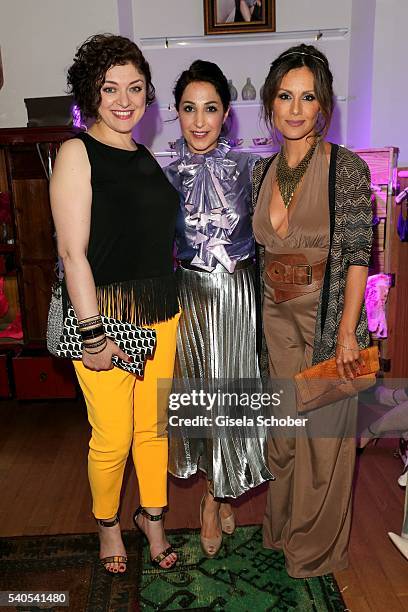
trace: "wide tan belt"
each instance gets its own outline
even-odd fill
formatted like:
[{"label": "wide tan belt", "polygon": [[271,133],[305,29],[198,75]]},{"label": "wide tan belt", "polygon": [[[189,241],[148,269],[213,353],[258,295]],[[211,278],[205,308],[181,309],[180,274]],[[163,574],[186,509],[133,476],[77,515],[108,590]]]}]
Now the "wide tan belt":
[{"label": "wide tan belt", "polygon": [[265,269],[264,280],[266,284],[274,290],[274,301],[277,303],[289,300],[299,296],[313,292],[321,288],[323,283],[326,265],[326,259],[320,261],[314,264],[309,264],[305,255],[301,253],[281,254],[271,254],[266,251],[265,256]]}]

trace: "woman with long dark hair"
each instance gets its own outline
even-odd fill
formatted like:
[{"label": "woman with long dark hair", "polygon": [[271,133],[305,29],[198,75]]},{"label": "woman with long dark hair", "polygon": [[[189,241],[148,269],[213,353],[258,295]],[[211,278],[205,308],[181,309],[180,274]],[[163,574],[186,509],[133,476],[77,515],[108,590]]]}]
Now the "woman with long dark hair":
[{"label": "woman with long dark hair", "polygon": [[[368,347],[369,339],[364,297],[372,237],[369,169],[355,153],[325,141],[333,110],[333,79],[327,58],[315,46],[299,45],[286,50],[272,64],[263,89],[263,105],[267,123],[280,137],[282,145],[279,154],[258,162],[254,171],[254,195],[257,202],[253,222],[256,240],[265,250],[263,323],[269,357],[269,371],[272,378],[288,379],[314,364],[335,356],[339,379],[353,378],[360,365],[360,349]],[[264,525],[264,543],[267,548],[284,550],[288,574],[298,578],[315,576],[344,569],[347,565],[347,550],[351,520],[351,494],[355,457],[355,439],[353,435],[357,406],[354,398],[343,403],[321,408],[313,414],[313,423],[326,422],[327,428],[323,437],[310,428],[297,437],[283,433],[268,438],[268,464],[277,481],[270,483]],[[296,418],[296,398],[289,394],[281,410]]]}]

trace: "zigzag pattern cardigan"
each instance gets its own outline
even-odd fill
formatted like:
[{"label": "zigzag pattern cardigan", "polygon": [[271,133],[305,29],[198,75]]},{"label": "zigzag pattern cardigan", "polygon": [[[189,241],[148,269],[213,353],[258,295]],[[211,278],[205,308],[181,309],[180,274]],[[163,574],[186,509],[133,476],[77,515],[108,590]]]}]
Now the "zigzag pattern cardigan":
[{"label": "zigzag pattern cardigan", "polygon": [[[336,347],[337,333],[343,310],[347,270],[350,265],[368,266],[370,258],[372,241],[372,209],[371,205],[370,172],[368,166],[358,155],[343,147],[332,145],[329,172],[330,245],[324,281],[320,296],[316,324],[313,357],[313,365],[334,356]],[[269,158],[259,160],[254,167],[253,177],[252,203],[255,210],[260,188],[275,155]],[[360,348],[366,348],[369,344],[369,336],[366,311],[363,305],[356,331],[357,340]],[[259,262],[260,286],[263,293],[263,247],[259,246]],[[264,372],[267,365],[265,350],[262,350],[261,367]]]}]

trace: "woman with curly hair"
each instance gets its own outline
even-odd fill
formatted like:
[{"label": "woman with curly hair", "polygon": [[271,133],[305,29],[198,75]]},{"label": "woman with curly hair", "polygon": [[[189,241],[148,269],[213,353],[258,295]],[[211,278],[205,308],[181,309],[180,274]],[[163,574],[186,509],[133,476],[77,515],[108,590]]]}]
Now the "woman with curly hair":
[{"label": "woman with curly hair", "polygon": [[[172,567],[178,558],[165,537],[162,518],[166,503],[168,442],[165,432],[167,417],[167,393],[157,394],[158,379],[172,380],[179,309],[173,272],[172,249],[179,195],[168,182],[156,161],[145,147],[132,139],[132,130],[142,118],[146,107],[155,97],[149,66],[138,47],[126,38],[109,34],[92,36],[80,47],[68,72],[68,84],[83,114],[95,120],[90,129],[62,145],[56,160],[51,183],[51,200],[58,241],[58,250],[64,265],[67,292],[77,315],[83,339],[83,359],[73,363],[85,398],[92,431],[89,451],[88,470],[93,502],[93,512],[98,524],[101,562],[109,573],[124,573],[127,561],[117,514],[125,464],[131,447],[139,486],[141,504],[133,519],[149,540],[152,561],[163,568]],[[147,362],[143,380],[112,365],[112,355],[128,361],[129,357],[104,332],[99,313],[156,330],[157,345],[153,359]]]}]

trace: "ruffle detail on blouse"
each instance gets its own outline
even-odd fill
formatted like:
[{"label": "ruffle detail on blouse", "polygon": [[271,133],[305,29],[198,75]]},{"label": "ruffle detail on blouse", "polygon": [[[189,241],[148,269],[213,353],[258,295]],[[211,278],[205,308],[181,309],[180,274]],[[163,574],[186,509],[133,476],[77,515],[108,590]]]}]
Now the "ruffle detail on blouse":
[{"label": "ruffle detail on blouse", "polygon": [[211,273],[219,262],[231,273],[235,271],[236,261],[231,260],[226,250],[226,245],[231,244],[230,236],[239,220],[236,214],[228,209],[228,204],[224,194],[232,189],[232,183],[236,181],[238,176],[237,163],[233,160],[225,157],[231,148],[225,139],[221,137],[216,148],[205,154],[194,154],[189,151],[184,139],[178,140],[175,147],[180,157],[178,168],[182,182],[183,191],[186,195],[185,200],[185,206],[190,224],[196,228],[193,246],[197,252],[191,264]]}]

